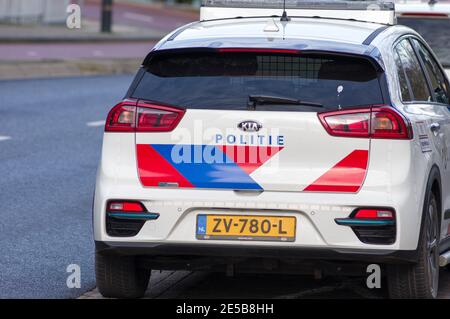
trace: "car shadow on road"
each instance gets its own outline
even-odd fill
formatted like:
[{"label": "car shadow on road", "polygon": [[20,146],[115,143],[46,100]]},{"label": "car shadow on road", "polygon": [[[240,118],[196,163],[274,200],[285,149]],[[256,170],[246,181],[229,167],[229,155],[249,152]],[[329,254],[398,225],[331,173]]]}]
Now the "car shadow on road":
[{"label": "car shadow on road", "polygon": [[[281,299],[377,299],[388,298],[384,280],[380,289],[369,289],[366,285],[366,277],[327,277],[317,280],[310,276],[278,275],[257,275],[239,274],[233,277],[227,277],[224,273],[176,271],[153,271],[148,290],[144,298],[151,299]],[[439,299],[450,299],[450,271],[442,270],[440,276]],[[82,299],[99,299],[103,298],[96,289],[81,296]]]},{"label": "car shadow on road", "polygon": [[[385,289],[370,290],[365,285],[366,279],[361,277],[354,278],[342,277],[328,277],[317,280],[310,276],[276,275],[253,275],[241,274],[229,277],[221,273],[199,272],[194,273],[185,272],[183,277],[178,280],[173,279],[173,286],[161,288],[162,284],[170,278],[160,281],[152,286],[152,282],[146,297],[151,298],[209,299],[234,298],[241,299],[245,298],[280,299],[340,299],[381,298],[385,297]],[[174,272],[171,276],[177,276]]]},{"label": "car shadow on road", "polygon": [[[385,280],[380,289],[367,289],[365,277],[327,277],[317,280],[312,276],[276,275],[260,275],[238,274],[233,277],[229,277],[222,273],[202,272],[179,272],[153,272],[152,278],[146,298],[206,299],[214,299],[229,298],[238,299],[251,298],[274,299],[382,299],[388,297]],[[443,299],[450,299],[450,272],[442,270],[440,276],[440,292],[438,298]]]}]

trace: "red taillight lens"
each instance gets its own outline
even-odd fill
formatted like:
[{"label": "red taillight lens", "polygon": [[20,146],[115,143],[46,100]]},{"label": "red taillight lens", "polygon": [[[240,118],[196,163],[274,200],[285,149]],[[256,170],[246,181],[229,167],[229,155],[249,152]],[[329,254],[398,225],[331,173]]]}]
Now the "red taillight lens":
[{"label": "red taillight lens", "polygon": [[391,109],[383,108],[373,108],[372,111],[372,118],[371,129],[372,133],[371,137],[376,138],[401,139],[409,139],[412,137],[411,130],[409,123],[398,113]]},{"label": "red taillight lens", "polygon": [[134,131],[135,125],[135,116],[136,106],[132,104],[134,102],[122,102],[113,107],[109,113],[107,119],[105,127],[105,131],[110,132],[130,132]]},{"label": "red taillight lens", "polygon": [[329,130],[330,134],[339,136],[343,136],[368,137],[369,135],[370,113],[350,113],[346,114],[326,115],[323,118]]},{"label": "red taillight lens", "polygon": [[391,108],[385,107],[370,107],[368,108],[339,111],[327,112],[319,114],[319,118],[327,132],[332,136],[349,137],[401,139],[412,139],[412,133],[409,122],[401,115]]},{"label": "red taillight lens", "polygon": [[177,125],[181,119],[185,111],[182,110],[164,106],[160,106],[148,104],[139,104],[138,109],[137,121],[137,125],[136,130],[139,132],[163,132],[172,131]]},{"label": "red taillight lens", "polygon": [[108,206],[108,211],[117,212],[144,212],[146,211],[142,204],[138,202],[117,201],[113,201],[115,202],[110,202]]},{"label": "red taillight lens", "polygon": [[110,112],[107,119],[105,129],[106,132],[165,132],[172,131],[178,124],[184,114],[184,110],[160,105],[150,104],[143,102],[124,101],[115,106]]},{"label": "red taillight lens", "polygon": [[353,218],[360,219],[394,219],[395,215],[393,211],[386,209],[359,209],[356,213]]}]

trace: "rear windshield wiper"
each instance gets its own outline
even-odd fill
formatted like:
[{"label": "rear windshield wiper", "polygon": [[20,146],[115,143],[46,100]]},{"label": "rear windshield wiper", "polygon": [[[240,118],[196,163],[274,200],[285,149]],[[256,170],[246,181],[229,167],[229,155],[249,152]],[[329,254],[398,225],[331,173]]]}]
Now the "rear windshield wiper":
[{"label": "rear windshield wiper", "polygon": [[314,107],[323,107],[323,105],[319,103],[304,101],[298,99],[287,97],[274,96],[258,95],[249,95],[248,108],[255,110],[257,105],[300,105]]}]

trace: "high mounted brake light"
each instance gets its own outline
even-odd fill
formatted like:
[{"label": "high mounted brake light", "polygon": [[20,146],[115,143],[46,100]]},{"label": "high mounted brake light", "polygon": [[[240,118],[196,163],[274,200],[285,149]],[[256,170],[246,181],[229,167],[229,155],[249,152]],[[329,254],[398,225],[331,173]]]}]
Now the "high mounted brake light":
[{"label": "high mounted brake light", "polygon": [[173,130],[178,124],[186,111],[171,107],[154,104],[147,102],[126,100],[114,106],[108,115],[105,127],[105,132],[168,132]]},{"label": "high mounted brake light", "polygon": [[412,139],[412,130],[409,121],[391,107],[380,106],[357,109],[338,111],[326,112],[318,114],[320,121],[328,133],[333,136],[361,138],[390,139]]},{"label": "high mounted brake light", "polygon": [[286,54],[299,54],[300,52],[299,50],[283,49],[276,49],[256,48],[220,48],[216,50],[221,53],[265,53]]}]

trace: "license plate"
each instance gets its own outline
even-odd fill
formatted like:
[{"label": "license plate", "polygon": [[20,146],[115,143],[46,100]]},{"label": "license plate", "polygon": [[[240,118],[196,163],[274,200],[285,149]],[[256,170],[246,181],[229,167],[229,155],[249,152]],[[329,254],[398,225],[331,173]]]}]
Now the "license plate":
[{"label": "license plate", "polygon": [[201,214],[197,216],[197,226],[196,235],[197,239],[206,240],[214,239],[223,240],[246,240],[269,241],[282,241],[291,242],[295,240],[296,230],[296,218],[287,216],[261,216],[229,215],[211,215]]}]

